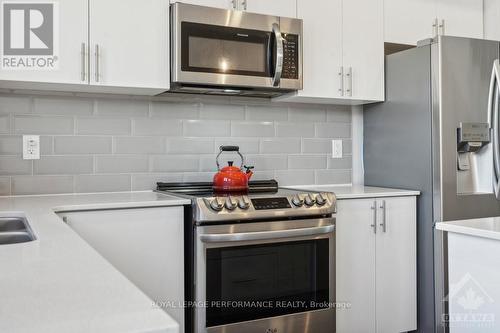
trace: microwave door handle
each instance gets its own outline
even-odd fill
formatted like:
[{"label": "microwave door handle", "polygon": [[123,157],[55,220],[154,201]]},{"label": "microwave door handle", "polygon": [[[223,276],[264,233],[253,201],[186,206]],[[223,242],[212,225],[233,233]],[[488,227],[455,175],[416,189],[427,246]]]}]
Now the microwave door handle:
[{"label": "microwave door handle", "polygon": [[279,87],[283,68],[284,48],[284,44],[280,29],[278,24],[274,22],[272,29],[276,43],[275,56],[276,54],[276,62],[274,76],[272,79],[272,87]]},{"label": "microwave door handle", "polygon": [[307,228],[294,229],[274,231],[254,232],[219,234],[202,234],[199,236],[201,241],[205,243],[241,242],[247,241],[266,240],[299,237],[310,237],[332,233],[335,229],[335,225],[326,225],[326,226]]}]

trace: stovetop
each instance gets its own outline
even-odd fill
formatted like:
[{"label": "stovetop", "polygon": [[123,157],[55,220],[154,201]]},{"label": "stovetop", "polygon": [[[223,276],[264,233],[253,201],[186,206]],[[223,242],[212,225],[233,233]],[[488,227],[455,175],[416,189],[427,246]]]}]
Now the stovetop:
[{"label": "stovetop", "polygon": [[331,215],[336,212],[336,198],[334,194],[329,192],[307,192],[309,191],[279,188],[276,181],[260,181],[258,182],[250,182],[248,193],[216,193],[212,191],[211,183],[158,183],[158,191],[167,193],[187,198],[192,201],[194,221],[199,224],[222,222],[232,222],[252,220],[268,220],[304,218]]}]

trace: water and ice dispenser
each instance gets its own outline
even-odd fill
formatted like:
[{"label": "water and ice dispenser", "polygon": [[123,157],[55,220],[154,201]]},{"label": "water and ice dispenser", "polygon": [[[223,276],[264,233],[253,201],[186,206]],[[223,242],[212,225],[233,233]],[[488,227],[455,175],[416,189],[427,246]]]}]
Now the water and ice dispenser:
[{"label": "water and ice dispenser", "polygon": [[491,143],[491,130],[488,123],[482,123],[462,122],[457,130],[457,190],[458,194],[477,194],[492,193],[493,149]]}]

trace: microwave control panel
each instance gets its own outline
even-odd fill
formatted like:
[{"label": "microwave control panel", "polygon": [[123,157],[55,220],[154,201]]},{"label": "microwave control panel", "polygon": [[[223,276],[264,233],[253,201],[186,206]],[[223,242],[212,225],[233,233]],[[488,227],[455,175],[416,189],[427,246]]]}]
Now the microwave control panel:
[{"label": "microwave control panel", "polygon": [[299,62],[298,64],[299,56],[298,54],[299,50],[299,35],[283,33],[282,36],[284,40],[284,55],[283,64],[282,79],[298,79]]}]

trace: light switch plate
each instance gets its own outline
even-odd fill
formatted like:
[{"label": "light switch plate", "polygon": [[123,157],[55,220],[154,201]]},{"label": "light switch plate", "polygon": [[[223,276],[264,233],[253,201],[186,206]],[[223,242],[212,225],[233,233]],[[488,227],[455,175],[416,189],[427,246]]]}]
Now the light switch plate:
[{"label": "light switch plate", "polygon": [[342,140],[332,140],[332,158],[342,158],[343,156],[343,144]]},{"label": "light switch plate", "polygon": [[23,159],[28,160],[40,159],[40,137],[37,135],[23,135]]}]

